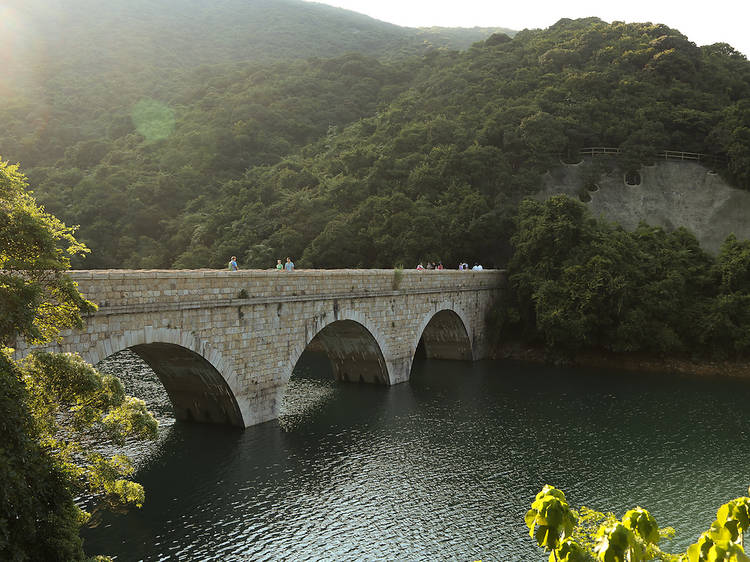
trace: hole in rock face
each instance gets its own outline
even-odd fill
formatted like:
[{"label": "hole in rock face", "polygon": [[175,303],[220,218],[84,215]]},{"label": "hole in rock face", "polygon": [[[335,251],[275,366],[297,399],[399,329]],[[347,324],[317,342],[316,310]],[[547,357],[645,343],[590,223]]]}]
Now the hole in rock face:
[{"label": "hole in rock face", "polygon": [[639,172],[630,170],[625,175],[625,183],[630,186],[637,186],[641,184],[641,176]]}]

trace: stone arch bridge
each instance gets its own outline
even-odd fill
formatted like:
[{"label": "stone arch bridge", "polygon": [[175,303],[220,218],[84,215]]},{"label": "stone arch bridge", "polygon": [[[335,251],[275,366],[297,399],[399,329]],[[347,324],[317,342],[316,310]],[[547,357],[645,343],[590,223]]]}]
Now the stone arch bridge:
[{"label": "stone arch bridge", "polygon": [[[488,344],[485,316],[503,287],[504,271],[328,270],[269,271],[161,270],[96,270],[70,272],[83,294],[99,306],[99,311],[87,318],[84,330],[63,332],[59,341],[38,349],[59,352],[76,352],[92,364],[129,347],[156,371],[173,404],[176,418],[246,427],[277,418],[286,383],[305,348],[326,351],[338,380],[392,385],[408,381],[417,346],[422,343],[427,357],[473,361],[487,356]],[[18,358],[29,352],[21,341],[16,352]]]}]

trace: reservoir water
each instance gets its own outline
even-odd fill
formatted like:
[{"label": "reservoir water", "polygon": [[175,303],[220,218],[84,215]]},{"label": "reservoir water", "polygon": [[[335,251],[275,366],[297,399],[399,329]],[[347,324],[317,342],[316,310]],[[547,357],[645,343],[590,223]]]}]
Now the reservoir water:
[{"label": "reservoir water", "polygon": [[522,519],[535,495],[547,482],[564,490],[571,505],[615,512],[618,517],[637,504],[650,510],[661,526],[673,525],[678,534],[667,550],[684,549],[709,527],[720,504],[746,494],[750,480],[750,381],[560,368],[504,361],[466,362],[416,360],[409,383],[390,387],[335,383],[326,359],[305,353],[287,390],[280,420],[244,430],[174,422],[167,397],[157,378],[128,352],[110,358],[99,367],[122,376],[130,393],[146,400],[161,422],[160,441],[131,448],[138,464],[137,480],[146,487],[144,508],[115,513],[97,510],[94,527],[83,532],[88,554],[109,554],[117,560],[260,560],[539,561],[548,559],[531,541]]}]

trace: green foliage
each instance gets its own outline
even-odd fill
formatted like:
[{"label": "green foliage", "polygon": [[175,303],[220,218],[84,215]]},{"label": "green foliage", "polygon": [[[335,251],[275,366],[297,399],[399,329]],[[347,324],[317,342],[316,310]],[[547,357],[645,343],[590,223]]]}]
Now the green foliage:
[{"label": "green foliage", "polygon": [[576,518],[569,507],[563,492],[546,484],[543,489],[537,495],[525,517],[525,521],[531,537],[535,539],[538,545],[548,551],[556,551],[560,546],[561,542],[570,535],[576,523]]},{"label": "green foliage", "polygon": [[659,528],[655,520],[647,510],[637,507],[626,512],[622,519],[623,525],[648,544],[656,544],[660,541]]},{"label": "green foliage", "polygon": [[0,560],[33,561],[41,560],[64,561],[83,559],[82,542],[77,532],[84,517],[74,503],[68,488],[68,477],[40,441],[40,433],[29,411],[29,395],[21,379],[21,375],[6,349],[0,352],[0,488]]},{"label": "green foliage", "polygon": [[717,522],[723,527],[730,531],[732,542],[741,541],[744,534],[750,526],[750,497],[740,497],[725,504],[720,507],[717,512]]},{"label": "green foliage", "polygon": [[[725,43],[698,48],[677,31],[662,25],[565,19],[545,30],[526,30],[513,37],[499,33],[461,53],[440,49],[442,39],[424,38],[427,31],[404,30],[328,7],[290,1],[229,2],[210,10],[192,2],[187,9],[177,9],[187,0],[112,6],[75,0],[64,18],[92,22],[66,31],[58,53],[62,59],[42,88],[66,93],[51,99],[35,89],[20,90],[0,108],[2,152],[23,161],[45,206],[69,222],[81,224],[80,238],[94,251],[86,267],[220,267],[229,255],[245,256],[247,265],[265,268],[274,256],[294,254],[305,267],[382,267],[424,259],[501,265],[509,258],[513,213],[521,198],[539,189],[542,175],[564,160],[576,162],[583,146],[621,147],[621,166],[641,165],[665,148],[716,154],[716,165],[736,186],[749,187],[750,64]],[[57,46],[55,20],[39,9],[40,26]],[[655,347],[671,346],[680,336],[661,328]],[[617,283],[601,270],[609,265],[604,259],[589,283]],[[166,14],[184,19],[183,25],[161,26]],[[98,53],[121,53],[140,67]],[[590,324],[589,313],[581,312],[580,330]],[[75,45],[112,46],[80,52]],[[150,117],[145,128],[139,117],[144,107]],[[128,18],[133,8],[150,17]],[[546,320],[555,326],[554,306]]]},{"label": "green foliage", "polygon": [[571,539],[565,539],[560,544],[559,548],[550,554],[549,562],[590,562],[591,558],[587,552],[584,549]]},{"label": "green foliage", "polygon": [[[605,514],[583,507],[579,513],[571,511],[562,492],[546,484],[532,504],[532,509],[527,513],[525,520],[539,546],[552,551],[548,561],[589,562],[636,562],[658,560],[669,562],[748,562],[750,558],[743,552],[742,537],[748,526],[748,509],[750,498],[744,497],[735,499],[720,507],[717,514],[717,521],[683,554],[672,554],[661,550],[658,546],[659,539],[674,536],[674,528],[659,529],[655,520],[647,510],[639,507],[629,510],[619,522],[612,513]],[[570,513],[572,524],[563,531],[554,527],[554,537],[565,536],[564,540],[548,540],[550,523],[542,516],[546,505],[553,515],[554,521],[559,521],[559,513],[565,512]],[[534,532],[534,524],[545,526],[544,533]],[[554,502],[564,502],[563,507]]]},{"label": "green foliage", "polygon": [[141,486],[126,479],[134,470],[129,460],[124,455],[115,455],[108,459],[92,448],[92,443],[122,445],[128,437],[140,439],[154,439],[157,434],[157,422],[147,410],[143,401],[125,395],[122,385],[117,378],[101,374],[76,355],[35,353],[24,360],[19,366],[30,397],[29,406],[43,437],[43,445],[54,454],[63,470],[68,474],[78,493],[101,494],[124,504],[132,503],[140,508],[144,499],[144,492]]},{"label": "green foliage", "polygon": [[710,529],[702,534],[697,543],[690,546],[687,551],[687,558],[688,562],[746,562],[750,561],[750,557],[745,554],[743,548],[732,541],[732,534],[730,530],[722,525],[716,520],[712,525]]},{"label": "green foliage", "polygon": [[721,292],[725,294],[738,293],[746,293],[750,292],[750,241],[745,240],[739,241],[734,235],[730,235],[724,242],[717,257],[717,267],[721,280]]},{"label": "green foliage", "polygon": [[509,263],[509,289],[494,316],[501,340],[510,338],[543,343],[553,358],[569,359],[584,350],[681,354],[689,353],[697,357],[743,357],[750,349],[750,285],[744,281],[747,274],[746,245],[729,236],[716,260],[705,253],[691,234],[682,228],[669,233],[642,223],[633,233],[593,218],[582,203],[558,195],[545,201],[525,200],[519,208],[516,233],[512,240],[515,251]]},{"label": "green foliage", "polygon": [[392,286],[393,290],[398,290],[401,284],[403,277],[403,266],[399,265],[394,268],[394,272],[392,282]]},{"label": "green foliage", "polygon": [[[251,59],[259,63],[313,57],[331,57],[350,52],[369,53],[386,58],[426,52],[439,48],[462,49],[491,35],[497,28],[452,29],[438,28],[402,28],[342,9],[295,0],[229,0],[210,6],[191,0],[164,0],[155,4],[147,0],[102,4],[93,0],[68,0],[63,9],[49,6],[47,0],[24,0],[21,11],[24,39],[30,43],[43,45],[50,64],[50,75],[76,73],[84,80],[91,76],[93,82],[104,79],[123,81],[132,89],[139,79],[153,80],[155,72],[168,72],[176,68],[194,67]],[[15,53],[11,51],[8,58],[15,73],[6,78],[8,86],[28,78],[21,65],[35,62],[34,51]],[[20,39],[11,26],[8,31],[12,39]]]},{"label": "green foliage", "polygon": [[95,306],[81,297],[74,284],[64,273],[69,267],[71,256],[83,255],[89,250],[73,238],[74,228],[68,227],[40,207],[26,190],[27,180],[18,170],[18,166],[10,165],[0,159],[0,309],[4,312],[0,317],[0,346],[10,345],[19,334],[32,343],[49,339],[59,330],[68,327],[81,327],[80,315],[95,310]]},{"label": "green foliage", "polygon": [[174,131],[175,125],[175,119],[174,110],[155,100],[145,99],[138,102],[134,107],[132,111],[132,118],[133,124],[137,132],[143,137],[146,142],[153,142],[169,138]]},{"label": "green foliage", "polygon": [[77,242],[71,229],[39,207],[26,189],[26,181],[16,168],[0,160],[0,302],[2,313],[0,324],[0,532],[0,558],[11,560],[83,560],[83,552],[78,530],[88,517],[73,503],[73,497],[84,493],[103,496],[110,501],[141,506],[144,498],[143,487],[128,479],[134,471],[129,459],[121,454],[106,458],[97,448],[108,443],[122,445],[126,438],[143,439],[156,437],[156,422],[142,401],[126,396],[118,379],[100,374],[76,356],[41,353],[32,355],[19,364],[12,360],[9,345],[20,336],[31,342],[44,342],[55,337],[60,329],[82,325],[81,315],[96,309],[78,293],[76,286],[65,274],[69,266],[69,256],[84,253],[87,248]]},{"label": "green foliage", "polygon": [[641,562],[644,558],[643,553],[636,542],[634,532],[619,521],[610,526],[605,526],[601,527],[597,535],[599,540],[594,550],[598,559],[604,562]]}]

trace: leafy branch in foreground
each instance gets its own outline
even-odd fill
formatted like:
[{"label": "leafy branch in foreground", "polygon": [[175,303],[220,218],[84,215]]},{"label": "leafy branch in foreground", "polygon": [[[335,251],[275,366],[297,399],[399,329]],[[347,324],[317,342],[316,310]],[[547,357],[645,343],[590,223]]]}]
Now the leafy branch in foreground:
[{"label": "leafy branch in foreground", "polygon": [[11,346],[19,334],[32,344],[53,339],[60,329],[82,326],[81,315],[93,312],[97,306],[80,296],[76,285],[65,273],[70,267],[70,257],[88,254],[88,248],[74,238],[75,227],[69,227],[40,207],[26,189],[28,185],[25,176],[18,171],[18,166],[0,160],[0,311],[0,346]]},{"label": "leafy branch in foreground", "polygon": [[79,528],[89,518],[73,501],[75,495],[85,494],[116,503],[140,506],[144,502],[144,488],[130,479],[135,469],[125,455],[104,456],[103,451],[111,445],[120,445],[130,438],[155,438],[157,423],[142,401],[127,397],[119,380],[100,374],[78,356],[36,353],[19,362],[13,361],[11,345],[20,337],[33,344],[53,340],[62,329],[83,326],[82,316],[97,308],[79,293],[76,285],[66,274],[70,256],[86,254],[87,249],[74,238],[74,230],[40,208],[27,190],[26,179],[16,167],[0,160],[0,560],[67,561],[85,559]]},{"label": "leafy branch in foreground", "polygon": [[674,529],[670,527],[659,529],[656,521],[647,510],[639,507],[630,510],[619,520],[611,513],[601,513],[582,506],[580,513],[570,508],[563,492],[547,484],[535,499],[525,517],[525,522],[538,546],[550,552],[549,562],[641,562],[657,560],[668,562],[750,562],[743,549],[744,535],[750,525],[750,497],[737,498],[721,506],[717,512],[717,519],[708,531],[702,534],[698,541],[687,549],[686,553],[674,554],[662,551],[658,545],[660,539],[674,537]]},{"label": "leafy branch in foreground", "polygon": [[128,479],[135,470],[127,456],[117,454],[109,458],[96,450],[106,444],[123,445],[127,438],[154,439],[157,435],[157,421],[147,410],[144,401],[126,395],[120,381],[113,376],[101,374],[76,355],[37,353],[26,358],[20,366],[24,381],[29,391],[31,412],[42,432],[44,446],[56,456],[62,468],[70,477],[75,492],[102,495],[115,502],[142,506],[145,496],[142,486]]}]

